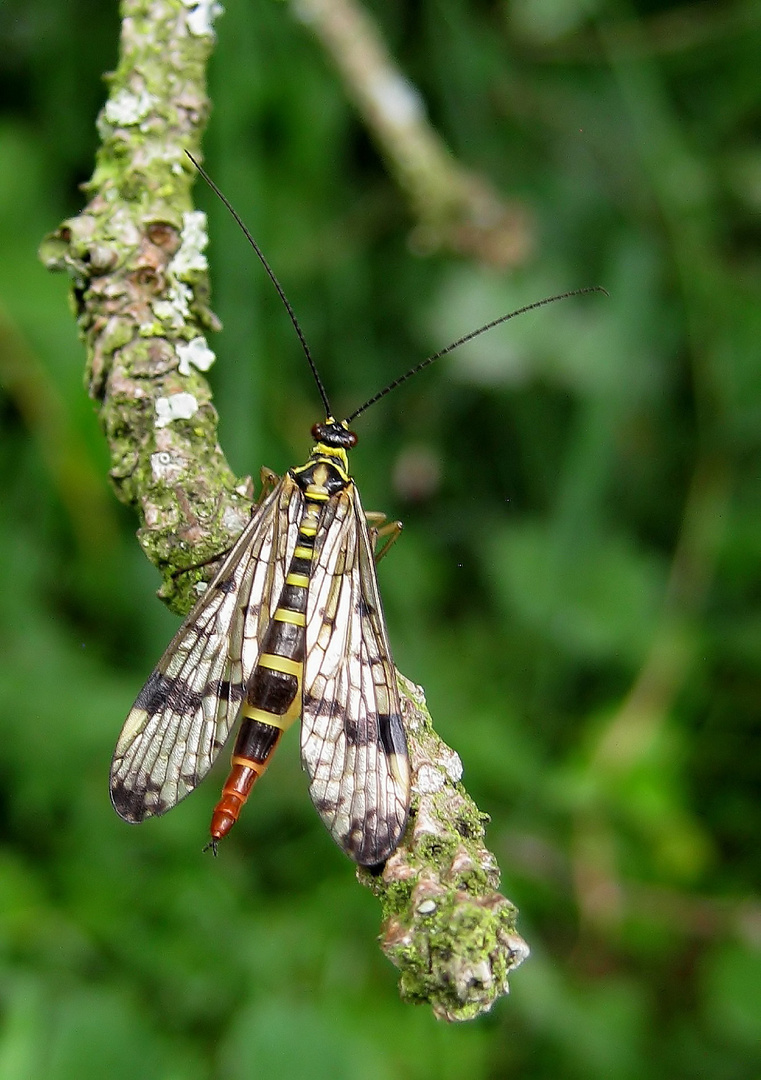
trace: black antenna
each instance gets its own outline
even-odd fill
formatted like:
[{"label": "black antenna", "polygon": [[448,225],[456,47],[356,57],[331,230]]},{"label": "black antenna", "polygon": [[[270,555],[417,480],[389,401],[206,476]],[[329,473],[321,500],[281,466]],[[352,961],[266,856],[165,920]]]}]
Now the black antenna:
[{"label": "black antenna", "polygon": [[[489,330],[519,315],[551,303],[568,298],[598,291],[608,296],[607,290],[600,286],[583,288],[552,296],[527,305],[494,320],[469,333],[427,358],[393,381],[372,397],[345,419],[344,424],[350,423],[387,394],[438,359]],[[252,247],[273,284],[292,322],[314,378],[328,418],[333,416],[325,389],[303,333],[289,300],[260,248],[236,210],[204,169],[186,149],[187,156],[208,185],[225,206],[239,226]]]},{"label": "black antenna", "polygon": [[465,335],[421,362],[393,381],[367,401],[347,418],[345,423],[350,423],[384,396],[435,361],[462,345],[491,329],[519,315],[556,301],[593,292],[601,292],[608,296],[607,290],[600,286],[594,286],[575,290],[549,297],[522,307],[498,318]]},{"label": "black antenna", "polygon": [[332,417],[332,413],[326,392],[305,338],[292,307],[284,291],[259,246],[252,236],[245,224],[233,206],[204,169],[187,150],[184,151],[202,177],[228,210],[243,232],[256,254],[273,284],[281,300],[287,311],[298,337],[314,378],[325,409],[326,417]]}]

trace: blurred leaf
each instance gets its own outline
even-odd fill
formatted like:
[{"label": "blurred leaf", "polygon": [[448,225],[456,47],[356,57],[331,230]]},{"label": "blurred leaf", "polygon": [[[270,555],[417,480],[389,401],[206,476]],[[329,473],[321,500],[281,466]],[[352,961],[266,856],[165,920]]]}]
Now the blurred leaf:
[{"label": "blurred leaf", "polygon": [[490,546],[495,583],[506,615],[519,618],[554,642],[563,650],[589,660],[612,660],[629,665],[640,659],[653,631],[663,586],[662,572],[653,558],[635,550],[626,538],[598,535],[589,545],[560,550],[554,531],[538,522],[523,521],[504,528],[493,536]]},{"label": "blurred leaf", "polygon": [[738,1042],[752,1054],[748,1064],[755,1060],[757,1068],[761,1066],[761,1016],[757,1005],[761,997],[761,952],[735,942],[727,942],[712,950],[701,965],[703,1005],[706,1020],[724,1043]]}]

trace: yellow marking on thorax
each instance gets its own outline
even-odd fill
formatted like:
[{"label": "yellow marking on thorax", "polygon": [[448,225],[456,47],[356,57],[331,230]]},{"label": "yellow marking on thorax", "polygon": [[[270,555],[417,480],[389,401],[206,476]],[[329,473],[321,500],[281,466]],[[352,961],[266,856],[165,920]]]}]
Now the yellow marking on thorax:
[{"label": "yellow marking on thorax", "polygon": [[329,465],[336,469],[344,482],[348,484],[351,480],[348,468],[348,457],[345,448],[333,447],[319,442],[314,445],[308,463],[291,470],[295,474],[299,474],[315,466]]},{"label": "yellow marking on thorax", "polygon": [[345,449],[338,447],[332,447],[318,441],[315,445],[310,456],[313,459],[326,458],[342,473],[344,478],[348,481],[349,477],[348,470],[348,457]]},{"label": "yellow marking on thorax", "polygon": [[[329,496],[325,486],[329,476],[329,470],[327,464],[323,462],[320,462],[314,466],[313,477],[313,482],[304,489],[305,498],[315,501],[324,502],[328,501]],[[305,520],[311,516],[315,517],[314,508],[309,508],[305,516]]]}]

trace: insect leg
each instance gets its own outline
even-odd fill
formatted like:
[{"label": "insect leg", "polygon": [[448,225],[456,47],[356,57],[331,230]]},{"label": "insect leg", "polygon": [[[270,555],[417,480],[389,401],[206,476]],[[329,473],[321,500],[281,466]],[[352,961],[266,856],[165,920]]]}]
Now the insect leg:
[{"label": "insect leg", "polygon": [[386,515],[381,512],[367,511],[364,516],[367,522],[371,540],[374,546],[380,538],[385,541],[379,550],[375,552],[375,558],[376,564],[382,559],[396,541],[403,530],[403,523],[400,521],[386,522]]},{"label": "insect leg", "polygon": [[266,466],[262,466],[260,470],[260,476],[261,490],[256,501],[257,506],[264,501],[267,496],[271,493],[280,481],[280,477],[272,470]]}]

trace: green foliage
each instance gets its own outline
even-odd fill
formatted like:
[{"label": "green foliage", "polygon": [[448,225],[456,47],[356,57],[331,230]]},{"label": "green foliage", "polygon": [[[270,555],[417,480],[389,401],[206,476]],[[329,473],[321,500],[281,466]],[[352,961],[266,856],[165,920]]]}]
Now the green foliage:
[{"label": "green foliage", "polygon": [[[756,141],[761,25],[757,4],[616,6],[562,2],[373,4],[400,66],[421,87],[434,122],[459,160],[534,211],[538,248],[519,272],[497,274],[448,257],[417,258],[405,242],[413,223],[318,45],[285,4],[228,5],[213,63],[207,166],[258,237],[298,313],[339,414],[345,414],[410,365],[483,322],[554,291],[601,283],[610,290],[531,313],[457,351],[361,418],[354,467],[366,505],[405,519],[405,533],[379,571],[398,667],[426,689],[440,732],[462,755],[467,786],[492,818],[489,836],[534,955],[512,978],[512,997],[477,1024],[450,1029],[397,1000],[394,973],[374,948],[378,912],[311,812],[291,736],[217,861],[200,856],[216,780],[163,820],[130,831],[112,815],[105,789],[110,753],[125,712],[177,622],[151,598],[156,579],[131,538],[135,524],[108,493],[106,452],[82,385],[82,357],[62,280],[49,277],[34,256],[42,236],[83,204],[77,186],[92,170],[100,74],[115,64],[117,25],[108,4],[10,1],[0,13],[0,378],[3,388],[0,638],[0,1075],[8,1080],[99,1076],[170,1080],[329,1077],[416,1080],[495,1077],[750,1080],[761,1072],[761,961],[759,952],[761,619],[757,602],[761,545],[761,312],[756,222],[761,199],[761,158]],[[213,378],[224,446],[237,473],[301,460],[319,405],[290,326],[258,265],[222,209],[198,190],[210,218],[215,307],[224,321]],[[424,462],[426,485],[410,483],[414,463]]]}]

